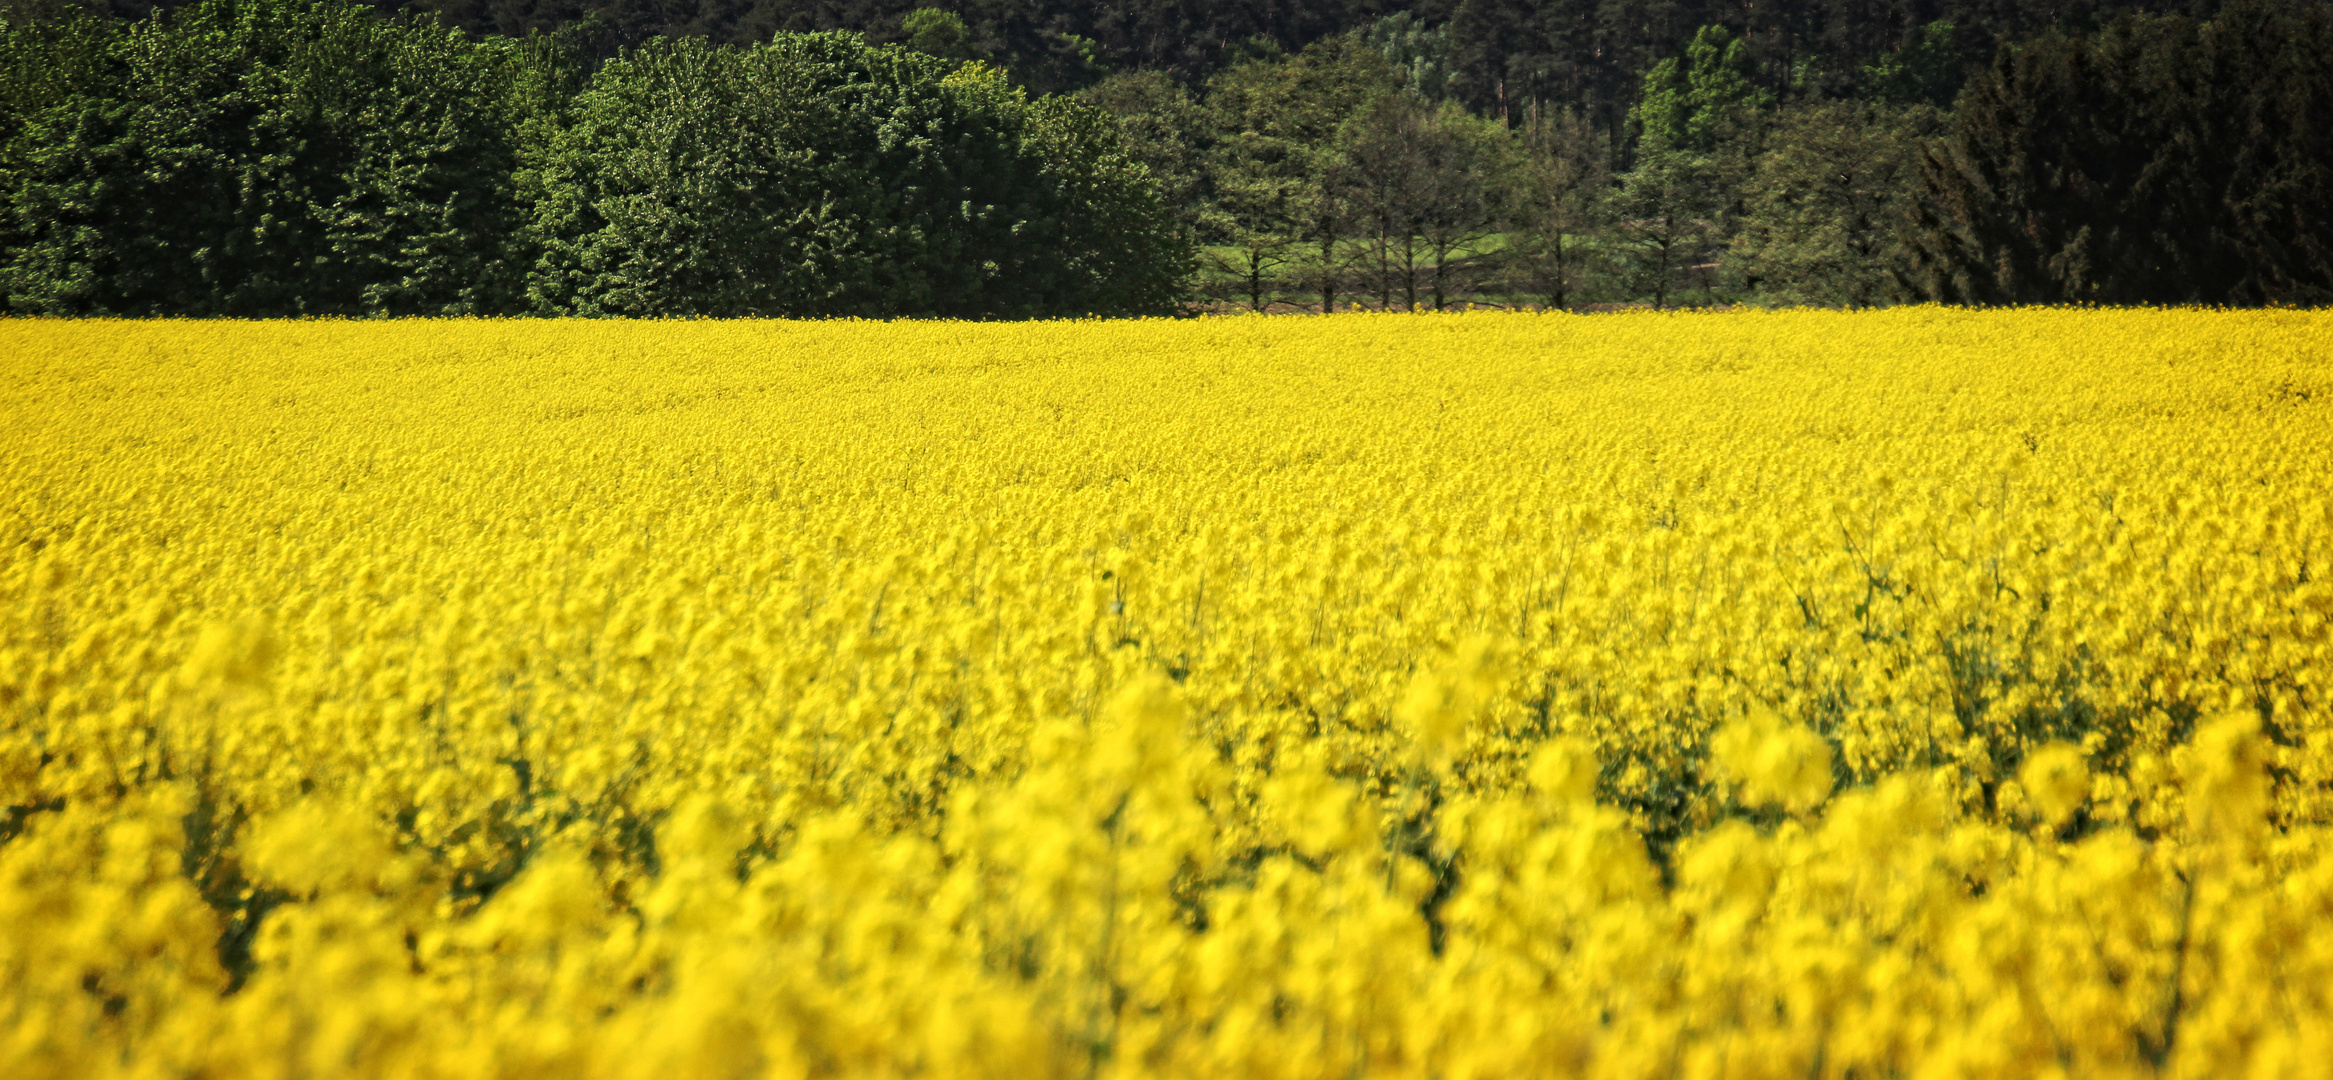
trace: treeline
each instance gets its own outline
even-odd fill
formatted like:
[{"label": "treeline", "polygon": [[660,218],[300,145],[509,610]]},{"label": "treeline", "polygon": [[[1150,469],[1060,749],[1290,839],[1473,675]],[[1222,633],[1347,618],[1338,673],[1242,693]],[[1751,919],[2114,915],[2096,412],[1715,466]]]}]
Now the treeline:
[{"label": "treeline", "polygon": [[993,70],[837,33],[777,36],[758,46],[718,47],[696,39],[656,39],[597,64],[549,36],[477,39],[427,19],[391,18],[336,0],[206,0],[147,20],[29,19],[0,25],[0,308],[11,313],[153,315],[931,315],[992,317],[1175,311],[1190,272],[1187,240],[1103,110],[1062,96],[1033,99]]},{"label": "treeline", "polygon": [[[562,34],[589,56],[603,59],[655,37],[693,36],[718,43],[759,44],[782,32],[853,31],[878,44],[905,44],[917,38],[917,11],[939,9],[964,27],[952,48],[1005,69],[1034,92],[1072,91],[1108,74],[1158,70],[1190,85],[1265,48],[1288,52],[1398,13],[1437,31],[1436,82],[1480,113],[1564,103],[1617,125],[1633,99],[1638,76],[1705,25],[1721,25],[1744,41],[1754,76],[1770,89],[1809,79],[1835,88],[1855,81],[1859,70],[1937,21],[1955,25],[1954,54],[1981,67],[1999,42],[2025,40],[2052,28],[2084,33],[2133,11],[2209,17],[2217,0],[1627,0],[1090,0],[373,0],[377,10],[425,12],[472,35]],[[0,0],[0,11],[90,10],[132,20],[184,0]]]},{"label": "treeline", "polygon": [[0,0],[0,311],[68,314],[1039,315],[1172,312],[1200,304],[1291,310],[1897,302],[2324,303],[2333,297],[2333,9],[2323,0],[2240,0],[2170,11],[2024,0],[1734,6],[1631,0],[1470,0],[1453,4],[1074,5],[1001,0],[947,7],[865,2],[559,7],[360,5],[341,0],[214,0],[138,14],[131,0]]},{"label": "treeline", "polygon": [[2092,31],[2051,30],[1971,70],[1956,25],[1933,22],[1855,71],[1769,85],[1747,40],[1722,25],[1705,26],[1644,70],[1617,131],[1582,106],[1535,102],[1501,116],[1472,107],[1430,63],[1438,34],[1400,15],[1286,55],[1249,58],[1189,89],[1158,72],[1112,77],[1080,93],[1115,112],[1185,223],[1207,243],[1202,287],[1220,302],[1270,309],[1369,306],[1798,303],[1862,306],[1896,301],[2304,304],[2333,301],[2333,9],[2318,3],[2243,0],[2206,18],[2128,14]]}]

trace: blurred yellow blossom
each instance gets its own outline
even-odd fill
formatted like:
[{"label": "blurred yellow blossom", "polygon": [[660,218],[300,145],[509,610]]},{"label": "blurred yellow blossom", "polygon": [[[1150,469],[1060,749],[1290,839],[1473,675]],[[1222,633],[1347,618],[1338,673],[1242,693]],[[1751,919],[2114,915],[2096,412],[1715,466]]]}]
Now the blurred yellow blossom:
[{"label": "blurred yellow blossom", "polygon": [[1759,708],[1715,733],[1710,742],[1712,757],[1725,772],[1739,782],[1744,800],[1754,806],[1780,805],[1792,813],[1804,813],[1823,803],[1834,787],[1834,754],[1820,735],[1802,725],[1788,723],[1770,710]]},{"label": "blurred yellow blossom", "polygon": [[2019,779],[2025,791],[2045,822],[2053,827],[2061,825],[2078,812],[2089,797],[2090,773],[2081,747],[2064,743],[2054,743],[2035,750],[2020,768]]}]

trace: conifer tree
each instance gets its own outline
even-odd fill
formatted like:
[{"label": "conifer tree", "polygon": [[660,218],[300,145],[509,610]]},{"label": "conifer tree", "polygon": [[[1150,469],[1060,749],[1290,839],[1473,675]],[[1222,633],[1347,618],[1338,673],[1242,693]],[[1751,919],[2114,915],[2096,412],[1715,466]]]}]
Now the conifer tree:
[{"label": "conifer tree", "polygon": [[2333,10],[2323,4],[2246,1],[2207,21],[2170,17],[2127,18],[2094,35],[2053,34],[2008,52],[1961,97],[1950,137],[1925,155],[1908,222],[1905,283],[1919,293],[1947,301],[1999,303],[2316,303],[2333,296],[2333,98]]}]

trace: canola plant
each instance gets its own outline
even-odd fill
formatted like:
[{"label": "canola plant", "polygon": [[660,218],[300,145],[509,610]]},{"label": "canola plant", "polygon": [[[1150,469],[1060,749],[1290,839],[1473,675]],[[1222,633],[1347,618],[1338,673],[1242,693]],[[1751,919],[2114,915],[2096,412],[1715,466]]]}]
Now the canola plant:
[{"label": "canola plant", "polygon": [[1925,310],[1850,313],[1398,316],[1001,324],[832,322],[0,322],[0,1076],[48,1077],[2315,1077],[2333,1064],[2333,314],[2296,311]]}]

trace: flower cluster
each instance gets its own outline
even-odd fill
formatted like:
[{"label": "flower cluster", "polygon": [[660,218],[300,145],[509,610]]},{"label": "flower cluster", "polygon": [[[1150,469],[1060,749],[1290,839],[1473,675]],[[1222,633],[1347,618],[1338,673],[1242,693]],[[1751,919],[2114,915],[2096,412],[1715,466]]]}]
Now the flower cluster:
[{"label": "flower cluster", "polygon": [[136,1076],[1861,1077],[2325,1075],[2333,1039],[2333,317],[2297,312],[1912,310],[1850,313],[1391,316],[998,324],[829,322],[0,322],[0,846],[0,1074],[19,1078]]}]

